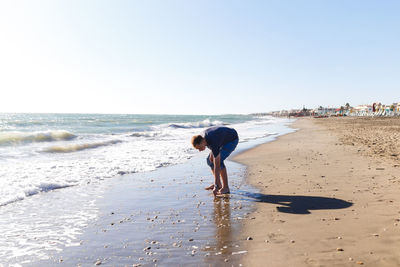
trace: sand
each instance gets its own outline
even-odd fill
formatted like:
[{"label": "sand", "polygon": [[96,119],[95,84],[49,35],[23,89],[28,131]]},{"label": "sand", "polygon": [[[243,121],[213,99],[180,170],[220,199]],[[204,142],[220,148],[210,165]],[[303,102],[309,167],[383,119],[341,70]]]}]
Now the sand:
[{"label": "sand", "polygon": [[331,131],[335,132],[342,143],[348,145],[357,145],[359,152],[364,155],[376,158],[382,158],[386,160],[390,160],[395,163],[399,163],[400,149],[400,118],[382,117],[375,118],[367,117],[348,117],[346,118],[329,118],[315,121],[318,125],[322,125],[326,127]]},{"label": "sand", "polygon": [[398,119],[331,118],[333,119],[300,119],[292,125],[300,130],[294,133],[279,137],[277,141],[262,145],[238,155],[233,159],[248,166],[248,182],[260,188],[261,194],[248,194],[248,198],[257,201],[256,210],[243,224],[243,228],[238,238],[243,241],[242,248],[248,251],[241,260],[244,266],[400,266],[400,170],[397,157],[399,148],[398,130],[400,124]]}]

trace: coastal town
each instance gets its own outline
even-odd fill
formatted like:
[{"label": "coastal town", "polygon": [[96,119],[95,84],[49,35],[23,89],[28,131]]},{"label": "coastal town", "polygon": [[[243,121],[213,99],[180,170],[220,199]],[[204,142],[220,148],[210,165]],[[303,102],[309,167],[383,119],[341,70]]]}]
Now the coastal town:
[{"label": "coastal town", "polygon": [[275,111],[264,113],[258,113],[252,115],[266,115],[278,117],[300,117],[311,116],[319,118],[337,116],[337,117],[344,116],[353,116],[360,117],[365,116],[374,117],[376,116],[381,117],[385,117],[400,116],[400,102],[389,104],[383,104],[379,102],[375,102],[377,103],[359,105],[354,107],[347,103],[345,105],[338,107],[326,107],[320,106],[313,109],[308,109],[304,105],[302,109],[295,109]]}]

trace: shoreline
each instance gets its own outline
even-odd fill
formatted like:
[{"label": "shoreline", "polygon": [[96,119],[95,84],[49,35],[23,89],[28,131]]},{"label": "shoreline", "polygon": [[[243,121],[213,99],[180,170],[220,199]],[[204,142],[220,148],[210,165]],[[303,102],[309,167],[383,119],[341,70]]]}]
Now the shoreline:
[{"label": "shoreline", "polygon": [[235,156],[233,160],[247,166],[248,175],[246,181],[260,190],[260,194],[246,196],[256,200],[256,210],[250,215],[251,219],[244,221],[240,239],[245,240],[251,236],[251,241],[243,241],[243,245],[248,252],[242,260],[243,266],[261,266],[267,263],[271,266],[331,266],[335,265],[346,266],[400,266],[400,253],[395,249],[400,241],[400,227],[397,223],[400,219],[399,170],[391,161],[366,157],[361,153],[362,149],[357,145],[344,145],[338,136],[343,132],[328,127],[332,122],[318,122],[312,119],[300,119],[290,126],[300,129],[296,132],[281,136],[273,142],[260,145]]}]

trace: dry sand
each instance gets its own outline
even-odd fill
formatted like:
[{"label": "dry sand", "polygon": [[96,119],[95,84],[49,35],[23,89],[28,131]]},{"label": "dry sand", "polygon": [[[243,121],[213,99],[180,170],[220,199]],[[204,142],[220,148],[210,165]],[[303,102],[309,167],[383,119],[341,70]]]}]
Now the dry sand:
[{"label": "dry sand", "polygon": [[258,201],[256,210],[244,224],[240,239],[245,240],[250,236],[252,240],[242,242],[248,252],[243,258],[243,266],[400,266],[400,170],[397,155],[400,148],[398,139],[399,119],[383,119],[335,118],[331,119],[301,119],[292,124],[299,131],[281,137],[276,141],[262,145],[238,155],[235,160],[248,165],[248,181],[262,190],[260,195],[249,194],[249,198]]},{"label": "dry sand", "polygon": [[400,148],[400,118],[380,117],[382,118],[362,117],[346,117],[344,118],[330,118],[319,120],[315,120],[318,125],[322,125],[326,127],[331,131],[337,133],[339,139],[343,144],[350,145],[357,145],[358,149],[361,154],[376,158],[380,158],[392,160],[395,164],[399,164]]}]

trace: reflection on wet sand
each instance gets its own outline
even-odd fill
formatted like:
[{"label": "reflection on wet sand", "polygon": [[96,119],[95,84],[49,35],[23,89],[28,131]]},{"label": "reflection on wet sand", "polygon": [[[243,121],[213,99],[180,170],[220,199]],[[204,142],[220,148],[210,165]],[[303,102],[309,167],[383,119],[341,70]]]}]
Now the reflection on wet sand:
[{"label": "reflection on wet sand", "polygon": [[220,251],[222,255],[231,255],[232,251],[232,246],[231,246],[233,238],[233,234],[231,224],[231,215],[230,202],[230,198],[216,198],[214,201],[214,222],[216,226],[216,245],[215,247],[216,251]]},{"label": "reflection on wet sand", "polygon": [[215,243],[210,246],[206,246],[205,250],[209,256],[205,258],[205,263],[215,266],[220,266],[228,264],[231,266],[236,259],[232,259],[232,252],[237,251],[239,246],[237,238],[238,237],[234,235],[239,231],[240,224],[232,218],[232,212],[231,201],[233,201],[233,206],[235,206],[235,201],[231,200],[230,197],[226,197],[222,198],[215,198],[213,203],[214,207],[214,214],[213,221],[215,225]]}]

